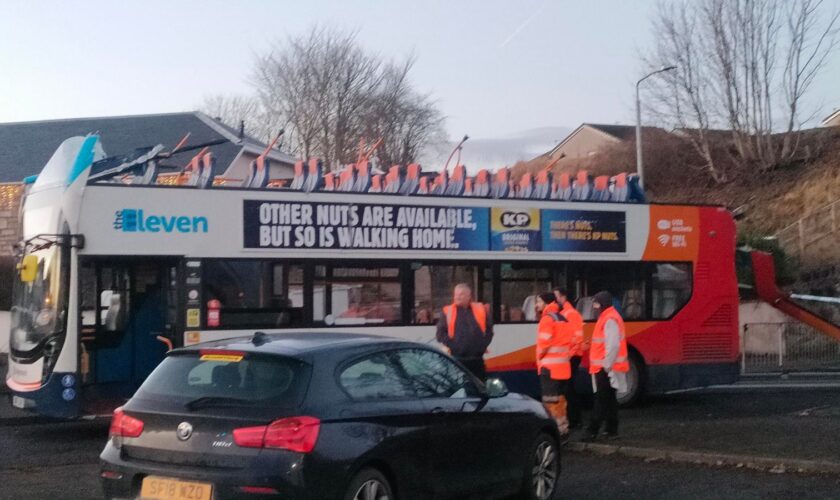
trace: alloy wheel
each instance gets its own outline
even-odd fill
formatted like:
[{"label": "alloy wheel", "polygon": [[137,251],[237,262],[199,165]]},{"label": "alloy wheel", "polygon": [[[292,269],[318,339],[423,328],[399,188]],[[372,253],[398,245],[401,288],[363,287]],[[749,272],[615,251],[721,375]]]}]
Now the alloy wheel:
[{"label": "alloy wheel", "polygon": [[544,440],[537,446],[535,456],[535,462],[532,471],[532,483],[534,490],[535,497],[539,500],[546,500],[551,499],[556,486],[557,476],[557,455],[554,444],[547,440]]},{"label": "alloy wheel", "polygon": [[370,479],[361,485],[361,486],[354,496],[352,500],[389,500],[387,488],[379,481],[375,479]]}]

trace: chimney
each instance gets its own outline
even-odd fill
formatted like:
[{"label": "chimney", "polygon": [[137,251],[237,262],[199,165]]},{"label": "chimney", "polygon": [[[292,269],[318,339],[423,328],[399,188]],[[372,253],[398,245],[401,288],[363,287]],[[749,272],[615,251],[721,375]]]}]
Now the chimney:
[{"label": "chimney", "polygon": [[244,120],[240,120],[239,129],[239,139],[243,139],[244,137],[244,133],[245,125]]}]

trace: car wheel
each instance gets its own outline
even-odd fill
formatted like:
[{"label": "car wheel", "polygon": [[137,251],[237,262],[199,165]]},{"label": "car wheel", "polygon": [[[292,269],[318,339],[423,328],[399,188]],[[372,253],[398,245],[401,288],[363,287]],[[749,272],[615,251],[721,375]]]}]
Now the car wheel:
[{"label": "car wheel", "polygon": [[645,366],[639,355],[634,352],[628,356],[629,366],[629,370],[626,374],[627,392],[616,392],[616,398],[620,406],[626,407],[635,405],[640,402],[643,398],[645,390]]},{"label": "car wheel", "polygon": [[365,468],[358,473],[351,481],[344,498],[346,500],[394,500],[394,496],[388,480],[382,473],[375,469],[371,468]]},{"label": "car wheel", "polygon": [[560,471],[560,451],[557,441],[547,434],[541,434],[533,447],[528,459],[522,492],[519,498],[530,500],[551,500],[556,498]]}]

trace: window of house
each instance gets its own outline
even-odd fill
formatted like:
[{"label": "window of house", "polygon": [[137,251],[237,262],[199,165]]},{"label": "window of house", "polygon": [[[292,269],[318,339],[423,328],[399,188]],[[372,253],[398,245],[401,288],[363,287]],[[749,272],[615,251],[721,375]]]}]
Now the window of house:
[{"label": "window of house", "polygon": [[328,266],[315,266],[315,281],[313,291],[313,313],[315,321],[321,321],[328,325],[362,325],[393,324],[401,322],[401,287],[399,267],[379,268]]},{"label": "window of house", "polygon": [[430,324],[438,322],[443,306],[452,304],[454,287],[460,283],[466,283],[471,287],[474,300],[488,304],[492,304],[492,270],[485,266],[430,265],[420,264],[414,264],[414,305],[411,317],[412,324]]}]

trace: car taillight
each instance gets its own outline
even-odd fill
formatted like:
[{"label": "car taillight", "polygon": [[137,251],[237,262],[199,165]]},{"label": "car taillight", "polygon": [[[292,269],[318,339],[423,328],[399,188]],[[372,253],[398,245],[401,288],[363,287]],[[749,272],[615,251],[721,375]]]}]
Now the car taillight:
[{"label": "car taillight", "polygon": [[109,431],[109,437],[115,437],[115,436],[136,438],[142,434],[144,427],[144,423],[140,420],[125,414],[122,407],[115,409]]},{"label": "car taillight", "polygon": [[234,442],[241,447],[284,449],[304,453],[310,453],[315,445],[319,434],[320,426],[320,419],[304,416],[279,419],[266,426],[260,426],[234,429],[233,434]]}]

